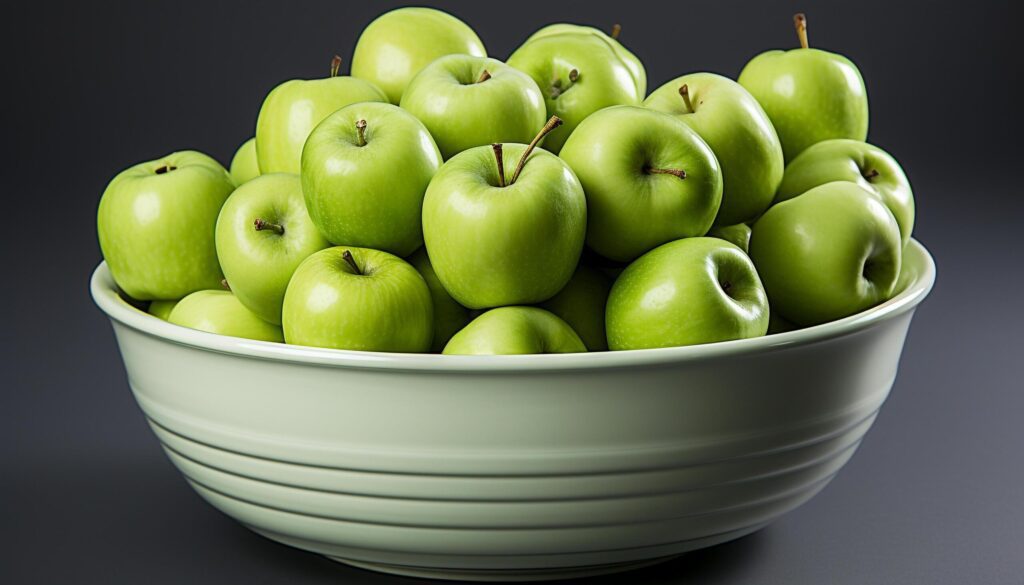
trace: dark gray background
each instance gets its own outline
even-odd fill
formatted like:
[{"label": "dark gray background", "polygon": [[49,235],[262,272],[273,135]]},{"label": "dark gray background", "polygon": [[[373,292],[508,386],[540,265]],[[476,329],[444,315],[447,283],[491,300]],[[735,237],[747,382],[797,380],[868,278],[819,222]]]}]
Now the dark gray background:
[{"label": "dark gray background", "polygon": [[[287,77],[323,76],[335,51],[348,58],[361,28],[393,2],[278,2],[22,3],[4,10],[3,210],[3,319],[0,411],[0,583],[395,583],[406,581],[352,569],[260,539],[212,509],[193,494],[160,452],[131,396],[109,326],[87,295],[87,276],[100,258],[94,227],[95,207],[108,178],[130,164],[184,148],[201,149],[227,162],[237,144],[251,135],[262,97]],[[706,69],[735,77],[748,58],[767,48],[793,46],[790,17],[796,9],[808,10],[811,45],[843,52],[861,66],[871,99],[871,139],[901,160],[913,183],[919,208],[916,235],[938,258],[939,282],[914,323],[893,395],[855,458],[823,494],[759,534],[643,571],[599,580],[603,583],[787,584],[862,583],[937,584],[1024,583],[1024,403],[1021,277],[1020,107],[1021,49],[1008,2],[906,4],[889,1],[804,2],[549,2],[439,2],[473,26],[494,56],[503,58],[537,27],[554,20],[623,25],[622,40],[645,61],[652,89],[678,74]]]}]

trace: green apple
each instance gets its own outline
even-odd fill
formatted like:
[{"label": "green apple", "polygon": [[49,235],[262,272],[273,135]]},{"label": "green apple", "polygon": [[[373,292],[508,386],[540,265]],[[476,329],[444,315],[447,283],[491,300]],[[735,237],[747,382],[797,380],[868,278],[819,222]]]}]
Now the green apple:
[{"label": "green apple", "polygon": [[433,337],[433,320],[431,296],[427,285],[416,269],[400,258],[382,251],[343,246],[325,249],[311,255],[297,268],[287,288],[283,308],[283,327],[286,341],[291,344],[342,349],[395,352],[424,352],[430,349]]},{"label": "green apple", "polygon": [[534,307],[510,306],[492,309],[479,316],[463,329],[454,335],[444,349],[443,354],[474,355],[497,355],[563,353],[576,353],[588,351],[581,339],[566,322],[550,312]]},{"label": "green apple", "polygon": [[784,177],[776,195],[776,201],[784,201],[795,197],[819,185],[838,180],[854,182],[880,200],[893,214],[900,227],[901,238],[904,245],[910,240],[914,224],[915,206],[910,183],[898,162],[882,149],[866,143],[847,139],[834,139],[817,143],[807,148],[787,165]]},{"label": "green apple", "polygon": [[486,51],[480,39],[468,25],[448,13],[436,9],[421,7],[406,7],[390,11],[378,17],[365,28],[358,40],[353,54],[351,71],[353,76],[372,82],[383,90],[392,104],[398,104],[408,83],[428,64],[440,57],[452,54],[462,54],[485,57]]},{"label": "green apple", "polygon": [[509,65],[526,73],[536,82],[545,98],[547,113],[565,121],[565,128],[548,137],[544,144],[545,149],[558,154],[567,138],[584,119],[602,108],[617,105],[637,105],[645,98],[630,68],[608,43],[594,34],[573,32],[564,32],[557,34],[548,34],[526,42],[507,59]]},{"label": "green apple", "polygon": [[138,300],[164,300],[179,299],[194,291],[218,287],[222,278],[214,243],[214,229],[219,210],[235,186],[227,171],[211,157],[195,151],[181,151],[150,161],[137,164],[119,173],[109,184],[103,194],[98,208],[97,225],[100,246],[114,280],[125,293]]},{"label": "green apple", "polygon": [[528,143],[547,119],[545,102],[537,85],[529,76],[495,59],[465,55],[448,55],[435,60],[418,73],[406,88],[401,100],[401,107],[417,117],[429,130],[445,159],[472,147],[506,142]]},{"label": "green apple", "polygon": [[722,195],[722,177],[716,157],[706,143],[685,123],[673,116],[650,109],[634,106],[617,106],[604,109],[588,117],[569,138],[561,152],[561,157],[576,173],[587,196],[588,214],[586,244],[598,254],[614,261],[630,261],[658,245],[680,238],[704,235],[712,225],[718,211]]},{"label": "green apple", "polygon": [[174,324],[216,334],[273,342],[283,342],[284,338],[280,327],[263,320],[244,306],[229,290],[203,290],[192,293],[181,300],[169,314],[168,321]]},{"label": "green apple", "polygon": [[466,325],[471,319],[470,310],[457,303],[444,288],[437,276],[431,264],[425,248],[421,248],[406,260],[416,268],[426,283],[431,295],[434,319],[434,331],[432,347],[432,351],[440,353],[452,336]]},{"label": "green apple", "polygon": [[716,238],[696,237],[674,241],[655,248],[632,263],[617,279],[609,296],[606,314],[608,343],[611,350],[623,350],[691,345],[764,336],[769,322],[769,307],[765,291],[749,257],[735,245]]},{"label": "green apple", "polygon": [[814,325],[842,318],[871,307],[889,298],[895,287],[901,264],[901,245],[899,227],[891,212],[871,194],[852,182],[836,181],[816,187],[793,199],[776,204],[755,223],[750,242],[750,255],[762,279],[773,309],[782,317],[800,326]]},{"label": "green apple", "polygon": [[334,57],[329,78],[308,80],[295,79],[284,82],[273,89],[265,99],[258,116],[255,141],[259,168],[262,173],[283,172],[298,174],[304,144],[312,130],[325,118],[337,110],[348,105],[363,102],[387,102],[387,97],[381,89],[362,79],[337,75],[340,58]]},{"label": "green apple", "polygon": [[572,277],[563,289],[553,297],[539,305],[565,321],[577,332],[589,351],[603,351],[608,349],[605,324],[605,312],[608,296],[612,286],[612,279],[598,269],[581,263],[577,268]]},{"label": "green apple", "polygon": [[179,300],[157,300],[151,302],[147,310],[148,313],[161,319],[166,321],[176,305],[178,304]]},{"label": "green apple", "polygon": [[421,207],[427,186],[442,162],[440,152],[424,125],[408,112],[387,103],[361,103],[342,108],[328,117],[311,133],[304,149],[302,163],[302,187],[310,217],[327,239],[336,244],[368,247],[407,257],[422,244]]},{"label": "green apple", "polygon": [[784,165],[782,148],[775,130],[764,111],[751,94],[733,80],[711,73],[692,73],[668,82],[652,93],[644,102],[645,106],[677,117],[695,130],[714,152],[721,168],[723,184],[722,202],[714,224],[721,226],[736,224],[755,219],[769,207],[783,175]]},{"label": "green apple", "polygon": [[231,177],[234,183],[239,186],[248,181],[260,175],[256,152],[255,138],[250,138],[243,143],[238,149],[233,157],[229,168]]},{"label": "green apple", "polygon": [[730,242],[739,247],[746,253],[749,249],[749,243],[751,232],[751,228],[749,224],[742,223],[729,226],[714,226],[706,235],[717,238]]},{"label": "green apple", "polygon": [[769,322],[767,333],[769,335],[798,330],[798,326],[787,320],[780,315],[775,311],[770,311]]},{"label": "green apple", "polygon": [[808,47],[806,36],[806,21],[801,13],[794,18],[802,47],[787,51],[775,50],[765,52],[753,58],[744,68],[739,77],[739,83],[747,89],[763,107],[779,136],[786,161],[792,160],[807,147],[821,141],[836,138],[846,138],[863,141],[867,138],[869,114],[867,92],[861,75],[855,64],[842,55]]},{"label": "green apple", "polygon": [[570,279],[581,254],[587,222],[586,197],[574,173],[561,159],[546,151],[534,148],[538,139],[557,124],[554,117],[531,145],[507,144],[496,147],[477,147],[458,154],[443,165],[429,185],[423,204],[423,231],[427,250],[438,277],[446,289],[457,302],[471,309],[539,303],[555,295]]},{"label": "green apple", "polygon": [[528,37],[527,42],[540,38],[565,33],[582,33],[595,35],[610,45],[612,49],[624,63],[631,73],[641,96],[646,95],[647,81],[645,68],[640,60],[634,54],[624,47],[618,39],[621,27],[617,24],[612,27],[611,34],[607,34],[596,28],[588,26],[565,23],[557,23],[543,27]]},{"label": "green apple", "polygon": [[330,245],[310,219],[305,206],[300,179],[297,175],[285,173],[271,173],[259,176],[236,189],[223,206],[216,227],[216,248],[224,274],[238,300],[265,321],[280,325],[283,299],[289,281],[296,268],[306,257]]}]

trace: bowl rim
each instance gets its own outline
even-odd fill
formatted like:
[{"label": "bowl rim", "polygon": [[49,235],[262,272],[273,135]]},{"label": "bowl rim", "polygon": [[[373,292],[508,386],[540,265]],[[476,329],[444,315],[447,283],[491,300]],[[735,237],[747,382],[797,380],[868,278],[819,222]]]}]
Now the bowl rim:
[{"label": "bowl rim", "polygon": [[753,338],[679,347],[563,354],[503,355],[488,356],[394,353],[321,348],[252,340],[204,332],[172,324],[132,306],[120,296],[105,261],[101,261],[92,274],[90,288],[95,303],[113,321],[139,332],[168,342],[214,352],[265,360],[351,369],[377,369],[426,372],[503,372],[587,370],[632,367],[649,367],[726,356],[750,354],[825,341],[852,334],[911,311],[927,297],[935,282],[936,270],[934,260],[926,248],[913,238],[904,249],[920,257],[920,274],[906,289],[888,301],[846,318],[793,331]]}]

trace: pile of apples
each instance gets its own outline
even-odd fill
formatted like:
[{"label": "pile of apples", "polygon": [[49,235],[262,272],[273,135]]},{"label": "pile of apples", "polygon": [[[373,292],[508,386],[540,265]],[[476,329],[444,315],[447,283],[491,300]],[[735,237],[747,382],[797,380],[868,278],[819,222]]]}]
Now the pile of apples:
[{"label": "pile of apples", "polygon": [[112,179],[97,210],[99,241],[112,276],[126,297],[148,304],[148,312],[182,326],[226,335],[303,345],[358,350],[460,354],[556,353],[680,346],[755,337],[843,318],[887,300],[894,292],[914,220],[914,200],[905,173],[889,154],[868,143],[867,91],[856,65],[840,55],[808,47],[804,15],[794,17],[800,48],[759,54],[746,65],[737,81],[712,73],[683,74],[647,95],[645,68],[618,40],[618,25],[608,34],[585,25],[553,24],[537,31],[504,62],[488,57],[481,41],[465,23],[446,13],[429,8],[403,8],[381,15],[366,28],[354,49],[350,76],[340,76],[337,56],[326,79],[286,81],[269,92],[260,111],[253,138],[241,145],[228,170],[208,155],[186,150],[132,166]]}]

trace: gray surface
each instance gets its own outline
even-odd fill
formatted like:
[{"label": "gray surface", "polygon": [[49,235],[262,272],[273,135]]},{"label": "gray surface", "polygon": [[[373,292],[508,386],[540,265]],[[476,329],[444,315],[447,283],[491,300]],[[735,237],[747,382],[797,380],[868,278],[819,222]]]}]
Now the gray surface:
[{"label": "gray surface", "polygon": [[[2,250],[8,277],[2,290],[5,322],[14,324],[0,338],[4,386],[0,392],[0,583],[388,583],[411,582],[352,569],[268,542],[216,512],[195,496],[165,459],[132,400],[109,327],[86,296],[87,276],[99,257],[94,237],[94,209],[106,180],[121,167],[176,148],[197,147],[225,159],[250,130],[260,98],[276,81],[291,75],[319,75],[334,51],[349,52],[357,31],[386,3],[354,7],[328,2],[298,10],[267,2],[248,9],[144,6],[13,9],[9,57],[15,80],[27,83],[4,142],[21,150],[4,168],[8,239]],[[872,138],[905,163],[920,205],[916,235],[938,258],[939,281],[912,328],[896,389],[856,456],[822,495],[759,534],[640,572],[598,580],[623,583],[776,584],[1018,584],[1024,581],[1024,382],[1020,300],[1023,201],[1015,174],[1020,163],[1018,80],[1012,76],[1010,10],[993,2],[983,26],[954,6],[930,5],[926,10],[880,2],[816,3],[811,14],[811,42],[841,48],[863,68],[872,100]],[[504,56],[531,30],[548,20],[623,21],[623,37],[647,64],[652,88],[676,74],[700,68],[732,74],[760,47],[789,44],[789,3],[679,5],[670,12],[649,3],[581,3],[524,3],[521,9],[495,14],[482,4],[458,3],[451,9],[473,24],[494,54]]]}]

